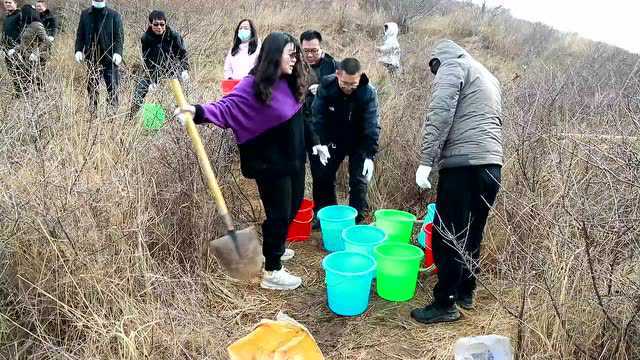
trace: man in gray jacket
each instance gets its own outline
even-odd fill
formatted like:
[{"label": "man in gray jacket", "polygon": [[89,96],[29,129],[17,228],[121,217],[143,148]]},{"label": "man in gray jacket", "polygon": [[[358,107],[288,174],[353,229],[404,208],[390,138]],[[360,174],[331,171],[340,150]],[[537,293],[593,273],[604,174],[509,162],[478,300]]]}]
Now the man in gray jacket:
[{"label": "man in gray jacket", "polygon": [[424,128],[420,165],[416,174],[416,183],[423,189],[430,188],[429,175],[434,164],[438,161],[439,175],[436,206],[437,214],[435,219],[432,243],[434,258],[438,271],[438,282],[434,289],[434,302],[424,308],[412,310],[411,317],[424,324],[459,320],[460,315],[456,305],[468,310],[473,309],[473,296],[476,285],[481,241],[489,212],[495,201],[501,183],[501,168],[503,163],[501,91],[499,82],[487,69],[453,41],[443,40],[434,47],[429,64],[431,71],[435,76],[432,86],[432,95]]}]

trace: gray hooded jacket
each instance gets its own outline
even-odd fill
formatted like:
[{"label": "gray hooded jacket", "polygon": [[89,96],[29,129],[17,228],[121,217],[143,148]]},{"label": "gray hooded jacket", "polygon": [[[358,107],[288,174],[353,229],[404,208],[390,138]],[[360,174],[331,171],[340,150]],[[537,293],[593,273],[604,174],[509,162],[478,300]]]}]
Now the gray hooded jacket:
[{"label": "gray hooded jacket", "polygon": [[440,168],[485,165],[503,165],[501,92],[499,82],[486,68],[472,57],[461,47],[452,41],[443,39],[433,48],[432,59],[437,58],[441,63],[432,85],[432,96],[423,130],[421,165],[432,167],[438,159]]}]

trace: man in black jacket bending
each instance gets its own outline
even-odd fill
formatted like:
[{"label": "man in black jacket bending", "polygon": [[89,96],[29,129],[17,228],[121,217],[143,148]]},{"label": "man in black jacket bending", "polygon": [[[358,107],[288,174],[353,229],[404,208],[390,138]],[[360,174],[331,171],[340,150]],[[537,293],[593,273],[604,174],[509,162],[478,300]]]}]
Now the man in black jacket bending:
[{"label": "man in black jacket bending", "polygon": [[133,100],[130,115],[130,119],[134,116],[142,105],[149,90],[154,90],[158,85],[160,79],[177,78],[184,82],[189,81],[189,66],[186,48],[183,39],[180,34],[168,27],[165,14],[161,11],[153,10],[149,16],[149,26],[147,30],[141,38],[142,52],[144,63],[144,73],[140,76],[133,94]]},{"label": "man in black jacket bending", "polygon": [[361,223],[368,208],[367,197],[368,185],[373,175],[375,157],[378,150],[378,143],[380,131],[376,88],[369,84],[369,78],[362,72],[359,60],[352,58],[348,58],[339,63],[336,74],[323,78],[313,104],[313,128],[321,143],[328,148],[330,156],[325,167],[317,167],[318,161],[312,162],[312,173],[314,185],[314,201],[316,205],[316,212],[326,206],[337,204],[335,186],[337,170],[344,159],[349,156],[349,204],[359,212],[355,222]]},{"label": "man in black jacket bending", "polygon": [[18,58],[19,53],[16,53],[16,48],[20,41],[20,36],[24,27],[22,19],[21,11],[17,9],[17,3],[13,0],[4,0],[3,3],[6,14],[3,25],[3,29],[2,38],[0,44],[0,52],[4,54],[6,67],[9,74],[13,81],[16,94],[14,95],[19,96],[22,91],[20,76],[21,72],[19,66],[20,62]]},{"label": "man in black jacket bending", "polygon": [[86,59],[88,67],[88,80],[87,87],[89,96],[91,113],[96,113],[98,100],[97,91],[100,76],[104,79],[107,88],[111,110],[116,111],[118,104],[117,92],[120,78],[119,67],[122,62],[123,46],[124,39],[122,18],[116,11],[106,7],[106,0],[93,0],[91,7],[83,11],[80,18],[75,45],[75,59],[79,64]]},{"label": "man in black jacket bending", "polygon": [[47,32],[50,42],[53,42],[58,31],[59,26],[57,17],[51,12],[49,8],[46,0],[38,0],[36,3],[36,10],[38,11],[41,21],[45,28]]}]

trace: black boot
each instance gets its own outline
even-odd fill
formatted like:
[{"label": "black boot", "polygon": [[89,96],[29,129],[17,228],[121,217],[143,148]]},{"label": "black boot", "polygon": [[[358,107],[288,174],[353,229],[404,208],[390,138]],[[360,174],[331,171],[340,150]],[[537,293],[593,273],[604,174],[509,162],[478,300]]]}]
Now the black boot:
[{"label": "black boot", "polygon": [[460,307],[465,310],[473,310],[475,307],[473,294],[469,295],[459,296],[456,300],[456,304]]},{"label": "black boot", "polygon": [[434,303],[423,308],[414,309],[411,313],[411,317],[417,321],[424,324],[431,324],[445,322],[451,322],[456,321],[460,319],[460,314],[458,310],[454,305],[446,306],[440,306]]}]

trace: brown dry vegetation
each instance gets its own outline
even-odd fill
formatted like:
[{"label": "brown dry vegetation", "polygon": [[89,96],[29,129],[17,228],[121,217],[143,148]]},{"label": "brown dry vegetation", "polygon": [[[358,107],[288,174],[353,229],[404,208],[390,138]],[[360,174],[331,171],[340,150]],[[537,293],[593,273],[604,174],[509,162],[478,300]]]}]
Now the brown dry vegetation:
[{"label": "brown dry vegetation", "polygon": [[[273,318],[280,309],[309,327],[328,359],[449,359],[453,342],[460,336],[499,334],[511,337],[518,359],[636,359],[640,357],[640,208],[640,84],[637,55],[511,18],[508,13],[443,1],[414,17],[408,15],[435,1],[180,1],[116,1],[126,20],[127,42],[120,114],[89,119],[86,107],[84,68],[72,62],[73,33],[79,10],[78,2],[68,2],[63,9],[68,31],[58,38],[56,58],[49,65],[47,92],[12,101],[6,71],[0,74],[0,264],[0,355],[13,359],[223,359],[227,345],[248,333],[261,318]],[[432,194],[418,192],[412,180],[417,163],[419,135],[431,78],[426,67],[426,54],[437,39],[445,37],[458,41],[497,75],[503,84],[506,159],[503,188],[486,235],[478,310],[465,313],[463,321],[450,325],[424,327],[409,320],[409,309],[429,301],[434,279],[421,276],[417,297],[409,303],[389,303],[374,296],[368,313],[356,319],[335,317],[326,307],[320,249],[316,241],[292,246],[298,253],[290,268],[304,278],[304,287],[292,293],[275,293],[229,279],[212,263],[204,264],[199,257],[202,244],[224,232],[182,129],[172,122],[158,133],[147,133],[125,119],[139,55],[138,38],[145,26],[147,13],[154,6],[168,10],[171,24],[185,35],[194,63],[189,98],[195,103],[220,97],[217,85],[233,28],[241,17],[255,18],[262,35],[278,29],[297,34],[310,27],[324,32],[328,50],[339,58],[355,55],[364,62],[379,91],[383,132],[380,157],[370,196],[373,208],[399,208],[422,214]],[[200,129],[234,216],[241,224],[256,224],[262,217],[253,184],[240,177],[233,141],[228,134],[213,128]],[[392,80],[375,64],[374,43],[380,42],[381,24],[392,17],[408,20],[402,37],[404,73]],[[166,89],[147,98],[172,110],[172,101]]]}]

